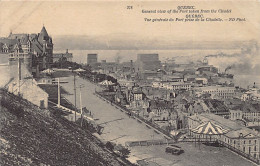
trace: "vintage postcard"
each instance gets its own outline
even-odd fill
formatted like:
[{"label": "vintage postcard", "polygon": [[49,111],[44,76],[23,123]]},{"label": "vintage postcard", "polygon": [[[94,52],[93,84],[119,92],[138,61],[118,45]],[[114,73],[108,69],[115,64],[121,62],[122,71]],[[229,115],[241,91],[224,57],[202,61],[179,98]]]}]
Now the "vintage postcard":
[{"label": "vintage postcard", "polygon": [[129,166],[133,165],[144,166],[247,166],[260,165],[260,11],[260,0],[240,1],[193,1],[77,1],[21,1],[0,1],[0,165],[7,166],[67,166]]}]

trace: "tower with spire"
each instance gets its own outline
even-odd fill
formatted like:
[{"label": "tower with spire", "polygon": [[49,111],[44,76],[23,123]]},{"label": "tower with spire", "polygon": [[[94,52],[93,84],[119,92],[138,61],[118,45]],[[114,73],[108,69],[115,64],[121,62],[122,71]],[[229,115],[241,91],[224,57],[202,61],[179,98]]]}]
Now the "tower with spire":
[{"label": "tower with spire", "polygon": [[40,33],[38,35],[38,40],[39,42],[42,46],[43,55],[45,58],[45,64],[47,64],[43,67],[46,68],[50,68],[53,62],[53,46],[52,39],[48,34],[46,29],[44,25],[43,26]]}]

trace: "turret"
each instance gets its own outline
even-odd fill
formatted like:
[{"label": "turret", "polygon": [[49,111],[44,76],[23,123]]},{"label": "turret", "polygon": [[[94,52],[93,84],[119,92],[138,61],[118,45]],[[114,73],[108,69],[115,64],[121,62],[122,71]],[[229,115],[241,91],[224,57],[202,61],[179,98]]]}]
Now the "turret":
[{"label": "turret", "polygon": [[49,36],[44,26],[43,26],[41,31],[38,36],[39,36],[38,39],[41,44],[44,44],[44,41],[48,41],[49,40]]}]

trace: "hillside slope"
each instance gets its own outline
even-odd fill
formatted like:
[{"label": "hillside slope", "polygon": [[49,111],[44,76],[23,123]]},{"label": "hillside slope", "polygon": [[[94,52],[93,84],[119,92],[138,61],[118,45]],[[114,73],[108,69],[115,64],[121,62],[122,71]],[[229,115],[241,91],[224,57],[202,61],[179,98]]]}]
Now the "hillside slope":
[{"label": "hillside slope", "polygon": [[0,151],[0,165],[80,165],[78,166],[87,165],[91,166],[106,165],[127,165],[101,146],[97,145],[101,143],[92,135],[87,131],[82,130],[78,125],[68,121],[55,112],[47,110],[42,110],[24,100],[22,100],[17,97],[2,90],[0,92]]}]

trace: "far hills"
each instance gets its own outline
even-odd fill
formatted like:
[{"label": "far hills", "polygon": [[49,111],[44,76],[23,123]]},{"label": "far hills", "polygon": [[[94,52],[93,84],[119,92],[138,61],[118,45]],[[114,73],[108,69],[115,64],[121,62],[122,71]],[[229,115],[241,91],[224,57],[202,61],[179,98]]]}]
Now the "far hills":
[{"label": "far hills", "polygon": [[72,35],[54,36],[53,39],[55,46],[54,46],[56,50],[62,50],[66,49],[75,50],[172,50],[177,49],[175,50],[182,49],[239,49],[242,47],[246,47],[253,44],[256,44],[257,42],[253,40],[249,41],[231,41],[227,40],[223,41],[198,41],[200,40],[189,41],[184,39],[182,40],[177,40],[173,38],[168,37],[162,38],[152,38],[154,37],[146,38],[141,38],[137,36],[132,36],[120,34],[116,34],[112,38],[111,35],[96,36]]}]

